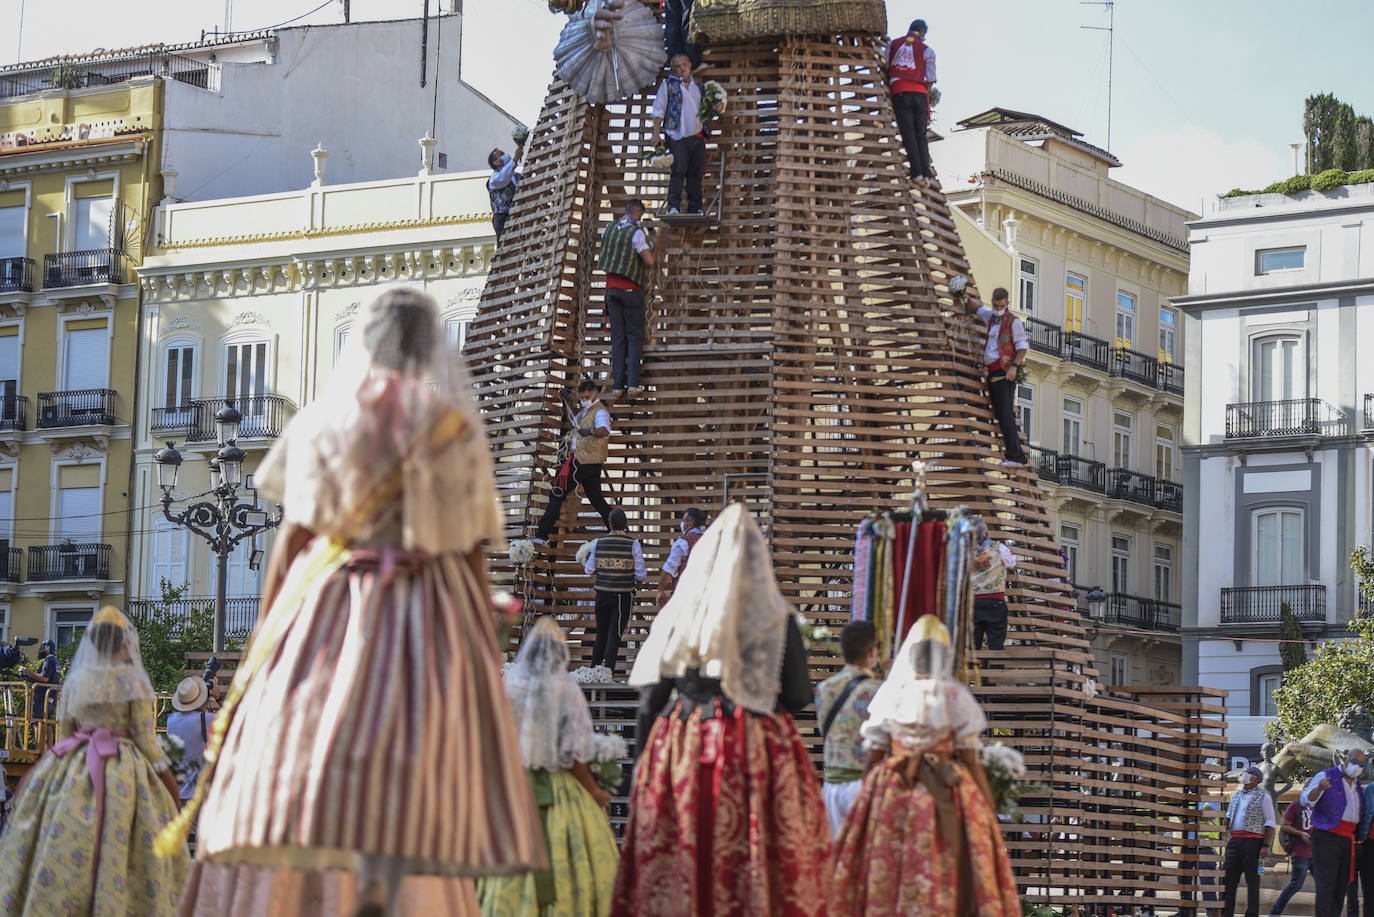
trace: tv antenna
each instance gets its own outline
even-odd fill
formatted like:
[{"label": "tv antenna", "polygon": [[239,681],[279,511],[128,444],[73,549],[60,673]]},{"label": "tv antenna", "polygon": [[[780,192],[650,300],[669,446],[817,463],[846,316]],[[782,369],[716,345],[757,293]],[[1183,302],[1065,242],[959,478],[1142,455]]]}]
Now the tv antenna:
[{"label": "tv antenna", "polygon": [[232,22],[233,0],[225,0],[225,4],[224,23],[223,30],[226,35],[232,35]]},{"label": "tv antenna", "polygon": [[1109,18],[1109,23],[1108,27],[1092,26],[1081,26],[1082,29],[1091,30],[1107,31],[1109,36],[1108,57],[1107,92],[1107,123],[1106,148],[1110,153],[1111,145],[1111,125],[1113,60],[1114,44],[1114,12],[1115,0],[1080,0],[1080,5],[1096,5],[1105,7]]}]

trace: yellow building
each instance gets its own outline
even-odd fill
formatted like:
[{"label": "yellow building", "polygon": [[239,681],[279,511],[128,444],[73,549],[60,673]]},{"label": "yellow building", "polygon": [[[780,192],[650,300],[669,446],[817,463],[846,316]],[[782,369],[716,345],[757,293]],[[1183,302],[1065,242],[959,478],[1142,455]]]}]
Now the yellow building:
[{"label": "yellow building", "polygon": [[[162,85],[160,78],[145,75],[107,86],[33,89],[11,83],[0,84],[0,541],[4,541],[0,626],[5,640],[17,636],[49,637],[63,644],[76,635],[103,601],[123,602],[130,506],[130,422],[134,400],[138,289],[133,277],[152,204],[161,195],[158,171]],[[48,81],[65,85],[59,73]]]}]

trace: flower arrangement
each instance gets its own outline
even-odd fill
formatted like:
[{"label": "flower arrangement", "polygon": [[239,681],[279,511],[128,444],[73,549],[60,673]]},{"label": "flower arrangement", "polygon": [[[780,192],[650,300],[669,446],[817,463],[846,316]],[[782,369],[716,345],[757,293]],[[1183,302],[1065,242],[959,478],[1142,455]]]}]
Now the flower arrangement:
[{"label": "flower arrangement", "polygon": [[578,564],[585,564],[590,555],[596,540],[586,541],[579,547],[575,555],[575,558]]},{"label": "flower arrangement", "polygon": [[703,84],[702,99],[698,114],[700,119],[704,124],[719,117],[726,110],[727,104],[726,92],[720,82],[709,80]]},{"label": "flower arrangement", "polygon": [[956,275],[949,280],[948,286],[951,294],[956,300],[963,301],[966,296],[968,282],[968,278],[963,275]]},{"label": "flower arrangement", "polygon": [[644,151],[640,155],[641,160],[653,169],[661,171],[671,170],[674,160],[673,154],[667,151],[663,144]]},{"label": "flower arrangement", "polygon": [[618,791],[623,780],[623,768],[620,760],[627,755],[627,744],[624,738],[616,734],[595,733],[592,738],[594,759],[589,766],[597,785],[605,792],[613,794]]},{"label": "flower arrangement", "polygon": [[496,617],[496,623],[498,642],[498,649],[504,650],[509,645],[511,635],[515,622],[520,619],[523,609],[523,602],[517,597],[508,592],[501,591],[492,595],[492,604]]},{"label": "flower arrangement", "polygon": [[1027,782],[1027,771],[1024,758],[1020,752],[1000,742],[995,742],[982,746],[980,757],[993,795],[993,802],[999,814],[1013,821],[1020,821],[1020,813],[1017,804],[1025,793],[1046,788],[1043,784]]},{"label": "flower arrangement", "polygon": [[523,146],[529,136],[530,130],[526,125],[519,125],[513,130],[511,135],[513,143],[518,147]]},{"label": "flower arrangement", "polygon": [[165,732],[157,732],[157,739],[175,777],[179,783],[184,781],[191,773],[191,769],[185,759],[185,745],[181,739]]},{"label": "flower arrangement", "polygon": [[935,87],[930,87],[928,91],[928,105],[932,108],[939,104],[941,98],[941,94],[939,89]]},{"label": "flower arrangement", "polygon": [[833,638],[833,632],[829,626],[816,624],[808,619],[804,614],[798,612],[795,616],[799,628],[807,645],[828,642]]},{"label": "flower arrangement", "polygon": [[508,553],[510,560],[518,567],[528,564],[535,557],[535,546],[531,540],[521,539],[510,542]]}]

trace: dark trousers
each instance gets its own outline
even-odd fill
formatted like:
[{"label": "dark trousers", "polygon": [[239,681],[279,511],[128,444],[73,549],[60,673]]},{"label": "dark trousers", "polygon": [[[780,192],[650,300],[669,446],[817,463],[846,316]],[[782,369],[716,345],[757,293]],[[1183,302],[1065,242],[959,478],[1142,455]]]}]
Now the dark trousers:
[{"label": "dark trousers", "polygon": [[510,213],[493,213],[492,220],[496,241],[499,242]]},{"label": "dark trousers", "polygon": [[691,61],[694,70],[701,65],[701,52],[698,46],[689,42],[689,24],[692,0],[667,0],[664,7],[665,13],[664,35],[666,51],[670,60],[676,54],[685,53]]},{"label": "dark trousers", "polygon": [[677,140],[668,139],[668,147],[674,158],[668,188],[668,208],[676,208],[680,206],[683,187],[685,180],[687,201],[685,209],[689,213],[702,211],[702,184],[706,160],[705,141],[703,137],[694,135]]},{"label": "dark trousers", "polygon": [[[611,508],[601,492],[601,480],[602,464],[581,465],[574,458],[572,468],[573,483],[580,485],[587,499],[609,528],[609,515]],[[556,527],[564,502],[574,491],[571,483],[567,492],[562,496],[551,496],[545,512],[541,518],[537,528],[538,537],[547,539]]]},{"label": "dark trousers", "polygon": [[618,663],[620,644],[625,631],[630,623],[633,605],[633,592],[606,592],[597,590],[595,603],[596,623],[596,634],[591,662],[591,666],[604,665],[614,672]]},{"label": "dark trousers", "polygon": [[933,177],[927,134],[929,114],[927,93],[917,92],[901,92],[892,97],[897,124],[907,153],[911,177]]},{"label": "dark trousers", "polygon": [[1243,838],[1231,837],[1226,844],[1224,862],[1224,889],[1222,913],[1223,917],[1233,917],[1235,911],[1237,892],[1240,880],[1244,876],[1247,886],[1247,904],[1244,917],[1259,917],[1260,883],[1258,868],[1264,838]]},{"label": "dark trousers", "polygon": [[1270,912],[1271,917],[1282,914],[1289,901],[1303,887],[1311,865],[1311,858],[1294,856],[1290,858],[1291,864],[1291,877],[1288,883],[1281,891]]},{"label": "dark trousers", "polygon": [[1017,383],[1007,379],[1004,370],[990,370],[988,384],[990,401],[1003,438],[1006,458],[1011,461],[1026,463],[1026,457],[1020,442],[1015,404]]},{"label": "dark trousers", "polygon": [[[1374,917],[1374,841],[1364,840],[1356,846],[1356,865],[1359,890],[1363,895],[1362,917]],[[1348,907],[1348,917],[1355,917],[1355,913]],[[1352,882],[1352,893],[1356,884]],[[1348,897],[1347,904],[1351,904]]]},{"label": "dark trousers", "polygon": [[606,308],[609,318],[611,341],[612,385],[615,390],[639,386],[639,381],[645,333],[645,294],[643,290],[607,289],[606,294]]},{"label": "dark trousers", "polygon": [[1003,650],[1007,631],[1008,607],[1005,599],[995,598],[975,597],[973,617],[973,641],[975,650],[981,649],[985,638],[989,649],[994,650]]},{"label": "dark trousers", "polygon": [[1311,871],[1314,878],[1315,894],[1314,917],[1339,917],[1350,883],[1351,855],[1351,838],[1314,828],[1311,832],[1312,861]]}]

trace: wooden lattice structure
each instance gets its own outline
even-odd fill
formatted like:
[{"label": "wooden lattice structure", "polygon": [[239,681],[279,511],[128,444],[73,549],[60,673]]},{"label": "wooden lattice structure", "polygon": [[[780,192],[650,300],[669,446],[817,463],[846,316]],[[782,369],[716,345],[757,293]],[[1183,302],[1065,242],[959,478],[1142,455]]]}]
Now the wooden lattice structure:
[{"label": "wooden lattice structure", "polygon": [[[1022,802],[1029,823],[1006,833],[1025,893],[1087,912],[1100,904],[1173,905],[1199,896],[1199,863],[1213,861],[1191,837],[1198,803],[1215,787],[1204,761],[1221,757],[1221,707],[1200,689],[1118,689],[1091,697],[1092,662],[1084,622],[1065,591],[1065,572],[1033,473],[997,466],[1002,454],[981,382],[981,335],[950,298],[947,280],[969,268],[940,191],[912,186],[894,127],[877,36],[829,36],[712,46],[710,75],[729,92],[730,108],[713,135],[704,194],[709,200],[723,181],[719,226],[660,230],[641,397],[610,404],[615,431],[605,477],[609,500],[626,511],[654,572],[665,558],[683,508],[697,504],[715,513],[725,500],[745,499],[765,523],[782,589],[808,617],[837,624],[847,619],[855,528],[865,511],[901,506],[910,498],[912,459],[925,460],[931,504],[979,511],[1022,559],[1010,598],[1012,645],[982,661],[979,694],[1006,742],[1021,747],[1047,792]],[[567,422],[559,394],[583,372],[609,370],[609,336],[603,316],[604,281],[593,269],[600,232],[632,196],[658,206],[668,177],[641,164],[638,153],[650,144],[652,87],[618,104],[588,107],[555,79],[529,143],[522,183],[467,346],[496,452],[510,538],[527,537],[545,506]],[[556,545],[523,571],[517,586],[535,608],[560,614],[578,640],[577,617],[590,624],[592,594],[573,552],[603,529],[588,504],[569,499]],[[652,612],[652,596],[642,596],[635,625],[642,632]],[[509,560],[497,556],[497,576],[511,576]],[[728,152],[722,176],[716,148]]]}]

